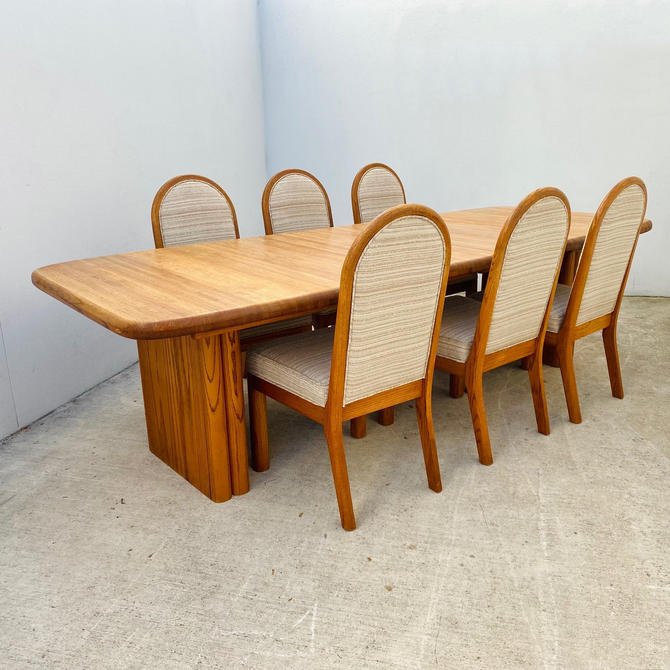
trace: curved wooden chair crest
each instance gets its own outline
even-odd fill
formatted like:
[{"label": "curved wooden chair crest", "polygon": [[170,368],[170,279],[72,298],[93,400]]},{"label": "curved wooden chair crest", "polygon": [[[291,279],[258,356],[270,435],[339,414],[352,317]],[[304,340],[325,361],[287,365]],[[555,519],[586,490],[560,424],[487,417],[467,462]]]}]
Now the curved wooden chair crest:
[{"label": "curved wooden chair crest", "polygon": [[[232,201],[222,187],[207,177],[189,174],[178,176],[167,181],[158,191],[152,203],[151,214],[153,233],[156,248],[169,247],[240,238],[236,214]],[[283,335],[311,330],[312,324],[311,314],[244,329],[240,334],[242,347],[246,348],[252,343]]]},{"label": "curved wooden chair crest", "polygon": [[[281,339],[252,348],[248,353],[249,389],[253,468],[259,472],[269,467],[265,397],[270,396],[323,425],[327,442],[342,525],[347,531],[356,528],[342,437],[342,421],[391,405],[415,399],[418,420],[429,487],[436,492],[442,489],[432,421],[431,396],[433,369],[450,260],[450,239],[445,225],[438,213],[419,205],[405,205],[388,210],[376,218],[358,237],[347,254],[341,276],[336,327]],[[398,305],[402,306],[403,319],[398,319]]]},{"label": "curved wooden chair crest", "polygon": [[616,334],[618,316],[639,235],[640,227],[644,220],[647,201],[647,192],[644,182],[636,177],[629,177],[615,185],[602,202],[595,215],[587,234],[572,287],[559,284],[548,323],[545,348],[555,348],[561,372],[570,421],[580,424],[581,414],[574,367],[574,344],[577,339],[601,330],[607,363],[612,395],[618,398],[624,397]]},{"label": "curved wooden chair crest", "polygon": [[450,373],[453,378],[465,379],[480,463],[488,465],[493,463],[483,395],[483,372],[529,356],[529,375],[538,431],[548,435],[550,430],[542,372],[542,353],[546,327],[566,244],[570,221],[570,208],[566,195],[556,188],[541,188],[528,195],[511,214],[498,239],[481,305],[476,300],[454,295],[446,300],[436,363],[437,368]]}]

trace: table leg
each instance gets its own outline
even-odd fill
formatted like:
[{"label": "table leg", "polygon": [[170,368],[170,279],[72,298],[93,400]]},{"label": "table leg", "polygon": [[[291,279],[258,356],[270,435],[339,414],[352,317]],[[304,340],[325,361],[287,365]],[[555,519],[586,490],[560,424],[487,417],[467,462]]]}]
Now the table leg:
[{"label": "table leg", "polygon": [[230,499],[232,494],[227,415],[225,407],[224,374],[221,342],[219,336],[196,338],[186,336],[176,338],[138,341],[138,349],[150,450],[194,486],[213,501],[220,502]]},{"label": "table leg", "polygon": [[223,377],[228,430],[228,443],[230,463],[230,471],[233,494],[240,495],[249,492],[248,456],[244,407],[244,397],[243,380],[244,372],[241,355],[239,331],[227,331],[220,336],[221,341],[223,364]]}]

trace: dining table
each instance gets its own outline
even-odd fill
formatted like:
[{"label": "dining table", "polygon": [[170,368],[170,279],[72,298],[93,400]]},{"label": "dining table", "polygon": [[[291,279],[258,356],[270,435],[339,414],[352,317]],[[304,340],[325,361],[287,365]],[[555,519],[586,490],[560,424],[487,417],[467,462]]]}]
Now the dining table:
[{"label": "dining table", "polygon": [[[219,503],[249,491],[249,480],[245,416],[243,359],[240,343],[240,330],[337,307],[341,269],[347,252],[366,224],[358,224],[133,252],[53,264],[32,272],[33,285],[113,332],[137,342],[149,448],[158,457],[210,499]],[[454,281],[489,269],[498,236],[513,208],[498,206],[441,213],[448,229],[452,247],[449,279]],[[559,282],[572,284],[579,256],[593,213],[573,212]],[[653,225],[645,218],[639,232],[647,232]]]}]

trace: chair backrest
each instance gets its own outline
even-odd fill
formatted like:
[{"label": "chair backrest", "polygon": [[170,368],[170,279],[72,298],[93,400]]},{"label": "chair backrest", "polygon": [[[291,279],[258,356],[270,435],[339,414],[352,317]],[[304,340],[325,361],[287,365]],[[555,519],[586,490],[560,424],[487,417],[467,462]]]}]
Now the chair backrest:
[{"label": "chair backrest", "polygon": [[266,235],[272,234],[329,227],[333,226],[330,203],[323,185],[310,173],[295,169],[290,169],[278,173],[269,180],[264,190],[262,198],[262,210]]},{"label": "chair backrest", "polygon": [[606,196],[595,215],[588,232],[566,310],[564,325],[579,325],[612,313],[618,308],[625,286],[639,233],[639,229],[646,212],[647,194],[644,182],[636,177],[629,177],[618,183]]},{"label": "chair backrest", "polygon": [[473,352],[481,341],[486,341],[485,353],[490,354],[537,338],[545,328],[565,249],[570,222],[570,206],[564,193],[557,189],[548,187],[536,190],[524,199],[511,214],[498,238],[482,303]]},{"label": "chair backrest", "polygon": [[158,191],[153,201],[151,213],[155,246],[158,248],[239,238],[239,234],[235,210],[229,197],[220,186],[208,178],[196,175],[182,175],[169,180]]},{"label": "chair backrest", "polygon": [[404,189],[401,181],[397,174],[389,167],[381,163],[372,163],[364,167],[356,174],[352,186],[351,194],[354,224],[371,221],[383,212],[395,206],[405,204],[406,200]]},{"label": "chair backrest", "polygon": [[384,212],[365,228],[349,250],[342,269],[329,389],[329,403],[338,403],[342,406],[432,375],[451,254],[450,238],[445,224],[436,212],[421,205],[403,205]]}]

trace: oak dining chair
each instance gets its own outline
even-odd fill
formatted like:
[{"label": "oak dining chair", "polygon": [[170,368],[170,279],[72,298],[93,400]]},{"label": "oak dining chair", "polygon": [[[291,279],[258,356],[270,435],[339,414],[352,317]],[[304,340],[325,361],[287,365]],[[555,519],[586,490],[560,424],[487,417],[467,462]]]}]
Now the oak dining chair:
[{"label": "oak dining chair", "polygon": [[[353,180],[351,191],[351,198],[354,224],[369,222],[385,210],[406,202],[406,196],[403,183],[397,173],[390,167],[384,163],[376,162],[365,166],[358,171]],[[478,284],[477,273],[451,283],[447,288],[446,294],[465,292],[469,295],[477,292]],[[358,438],[364,437],[366,433],[366,417],[359,417],[351,422],[351,435]],[[387,426],[394,423],[394,407],[382,409],[378,414],[378,423]]]},{"label": "oak dining chair", "polygon": [[342,421],[414,398],[429,488],[438,493],[442,488],[432,420],[431,393],[434,363],[451,253],[449,234],[443,221],[435,211],[420,205],[403,205],[391,209],[378,216],[356,239],[347,254],[341,273],[337,320],[334,327],[280,339],[254,347],[248,353],[250,423],[253,467],[258,471],[266,470],[270,463],[266,411],[266,395],[323,424],[329,453],[335,489],[343,528],[350,531],[356,528],[342,435]]},{"label": "oak dining chair", "polygon": [[510,362],[528,357],[530,382],[538,431],[548,435],[550,430],[542,372],[542,353],[546,327],[569,231],[570,209],[566,196],[559,189],[547,187],[532,192],[518,205],[508,219],[498,238],[481,304],[476,300],[461,296],[451,296],[446,299],[435,367],[465,381],[480,463],[489,465],[493,462],[483,394],[483,373]]},{"label": "oak dining chair", "polygon": [[[191,174],[178,176],[169,180],[159,189],[154,198],[151,210],[152,227],[156,249],[160,248],[233,239],[239,239],[239,233],[236,214],[232,201],[227,194],[217,183],[206,177]],[[248,328],[240,332],[241,345],[244,349],[253,343],[273,338],[279,334],[285,335],[293,333],[304,332],[312,329],[312,319],[311,314]]]},{"label": "oak dining chair", "polygon": [[[406,204],[406,198],[403,184],[396,172],[383,163],[372,163],[365,166],[355,175],[351,190],[351,196],[354,224],[366,223],[372,220],[385,211],[395,206]],[[366,434],[366,415],[352,420],[351,425],[351,436],[362,439]],[[394,421],[394,407],[384,408],[378,412],[378,422],[382,425],[392,425]]]},{"label": "oak dining chair", "polygon": [[582,421],[574,367],[574,345],[576,340],[601,330],[607,364],[612,395],[617,398],[624,397],[616,334],[618,317],[626,284],[646,209],[647,193],[644,182],[636,177],[629,177],[616,184],[600,204],[588,231],[572,286],[558,284],[549,318],[544,349],[555,350],[560,367],[570,422],[578,423]]},{"label": "oak dining chair", "polygon": [[[329,198],[321,182],[313,175],[303,170],[295,169],[287,169],[276,174],[266,184],[262,197],[262,213],[266,235],[333,227],[333,221]],[[312,315],[315,328],[329,327],[335,323],[336,309],[327,309]]]}]

